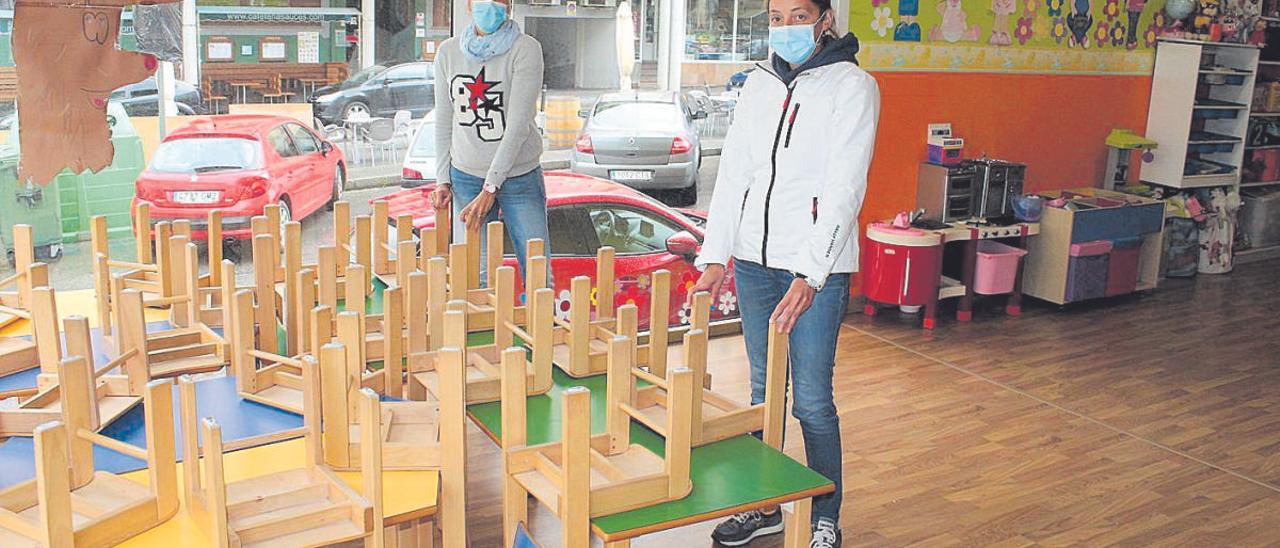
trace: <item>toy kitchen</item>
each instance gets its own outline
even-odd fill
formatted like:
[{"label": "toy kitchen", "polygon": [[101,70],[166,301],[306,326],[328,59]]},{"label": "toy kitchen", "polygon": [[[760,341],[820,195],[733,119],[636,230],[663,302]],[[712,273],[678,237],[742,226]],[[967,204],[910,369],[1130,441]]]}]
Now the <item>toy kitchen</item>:
[{"label": "toy kitchen", "polygon": [[[1007,295],[1006,313],[1016,317],[1021,311],[1021,270],[1029,238],[1040,233],[1037,221],[1044,205],[1040,199],[1023,197],[1026,165],[997,159],[961,160],[958,153],[935,153],[934,127],[931,126],[930,163],[921,164],[918,177],[916,211],[902,213],[895,220],[873,223],[866,228],[862,250],[863,291],[867,298],[865,314],[875,315],[879,305],[897,306],[905,313],[923,312],[923,328],[935,328],[939,301],[958,297],[957,321],[970,321],[977,296]],[[944,139],[954,148],[956,140],[948,132]]]}]

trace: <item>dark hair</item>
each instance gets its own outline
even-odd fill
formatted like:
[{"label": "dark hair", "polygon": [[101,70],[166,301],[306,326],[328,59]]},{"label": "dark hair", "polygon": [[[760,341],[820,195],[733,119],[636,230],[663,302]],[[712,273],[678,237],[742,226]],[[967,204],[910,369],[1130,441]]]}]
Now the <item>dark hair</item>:
[{"label": "dark hair", "polygon": [[832,4],[831,0],[812,0],[810,1],[822,11],[827,11],[832,9]]}]

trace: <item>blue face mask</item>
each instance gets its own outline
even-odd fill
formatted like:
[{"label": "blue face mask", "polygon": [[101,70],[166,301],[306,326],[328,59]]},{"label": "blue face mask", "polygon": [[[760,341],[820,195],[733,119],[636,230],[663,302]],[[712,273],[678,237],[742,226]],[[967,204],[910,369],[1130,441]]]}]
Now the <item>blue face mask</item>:
[{"label": "blue face mask", "polygon": [[769,43],[771,48],[783,59],[793,65],[797,65],[809,59],[816,49],[816,41],[814,35],[816,23],[808,25],[795,25],[774,27],[770,27]]},{"label": "blue face mask", "polygon": [[500,29],[507,19],[507,10],[505,5],[490,0],[473,2],[472,7],[472,11],[473,19],[477,29],[486,34],[491,34]]}]

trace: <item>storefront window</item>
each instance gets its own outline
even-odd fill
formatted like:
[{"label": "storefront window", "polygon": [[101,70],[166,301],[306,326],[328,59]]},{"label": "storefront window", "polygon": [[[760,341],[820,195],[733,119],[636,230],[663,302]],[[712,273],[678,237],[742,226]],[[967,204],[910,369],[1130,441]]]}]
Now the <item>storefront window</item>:
[{"label": "storefront window", "polygon": [[710,61],[755,61],[767,59],[768,51],[767,39],[768,31],[767,0],[688,0],[688,9],[686,35],[686,59]]}]

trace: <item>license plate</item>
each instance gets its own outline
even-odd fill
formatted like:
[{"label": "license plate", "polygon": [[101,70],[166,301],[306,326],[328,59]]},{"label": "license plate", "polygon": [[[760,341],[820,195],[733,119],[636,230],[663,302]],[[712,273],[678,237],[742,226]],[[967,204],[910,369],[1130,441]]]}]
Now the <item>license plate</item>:
[{"label": "license plate", "polygon": [[220,202],[220,191],[181,191],[179,192],[174,192],[172,196],[172,201],[181,204],[210,204]]},{"label": "license plate", "polygon": [[653,179],[653,171],[623,170],[615,170],[610,173],[611,180],[622,182],[647,182]]}]

